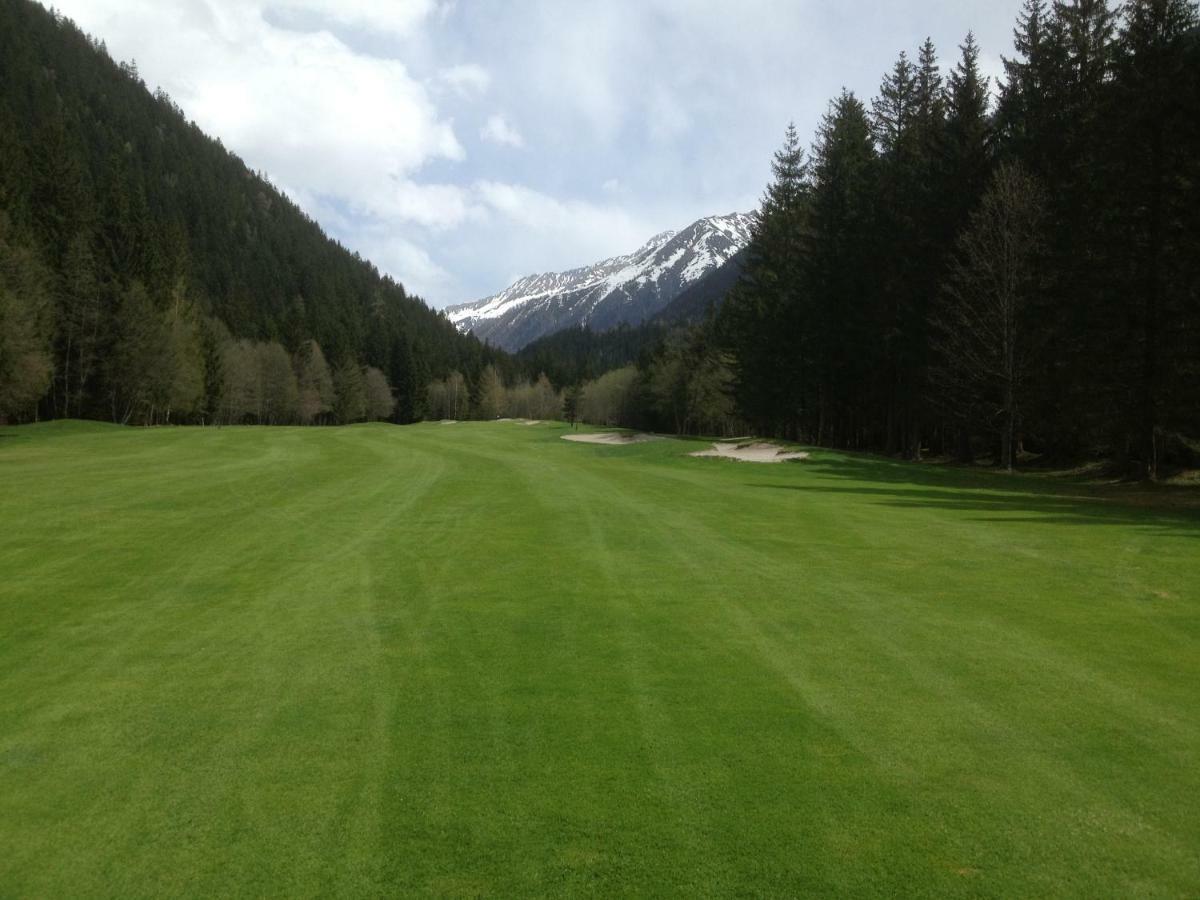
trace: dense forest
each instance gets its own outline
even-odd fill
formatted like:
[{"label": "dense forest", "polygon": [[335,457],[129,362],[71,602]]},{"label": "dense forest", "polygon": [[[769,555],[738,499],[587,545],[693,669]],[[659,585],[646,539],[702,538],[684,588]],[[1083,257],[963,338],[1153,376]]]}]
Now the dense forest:
[{"label": "dense forest", "polygon": [[189,122],[165,93],[150,94],[133,64],[115,64],[102,44],[30,0],[0,0],[0,420],[88,416],[126,422],[324,422],[382,418],[410,421],[423,415],[427,383],[456,369],[477,381],[489,362],[511,370],[512,363],[456,329],[398,284],[337,243],[260,175]]},{"label": "dense forest", "polygon": [[808,154],[793,127],[778,154],[738,282],[709,322],[672,335],[635,368],[584,388],[606,398],[600,418],[642,426],[725,433],[742,428],[825,446],[880,451],[918,459],[926,452],[968,460],[983,456],[1010,469],[1022,458],[1060,465],[1103,457],[1133,476],[1155,479],[1161,465],[1196,464],[1200,423],[1200,40],[1196,6],[1183,0],[1134,0],[1117,9],[1102,0],[1026,1],[1015,30],[1015,53],[999,86],[982,77],[976,40],[968,34],[955,65],[945,74],[931,42],[896,60],[869,104],[846,91],[831,102]]}]

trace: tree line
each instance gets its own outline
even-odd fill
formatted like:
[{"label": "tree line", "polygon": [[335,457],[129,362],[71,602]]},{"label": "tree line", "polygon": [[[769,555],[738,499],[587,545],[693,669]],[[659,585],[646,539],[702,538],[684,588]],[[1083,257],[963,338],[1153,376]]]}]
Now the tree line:
[{"label": "tree line", "polygon": [[[672,335],[625,376],[627,421],[651,421],[680,430],[747,429],[825,446],[886,452],[916,459],[928,451],[967,460],[984,456],[1010,469],[1025,456],[1060,465],[1100,456],[1141,477],[1155,478],[1164,463],[1195,463],[1200,454],[1200,64],[1200,25],[1195,4],[1181,0],[1133,0],[1116,8],[1103,0],[1025,1],[1015,29],[1015,51],[995,92],[980,70],[978,44],[968,34],[952,69],[944,73],[932,42],[898,58],[868,104],[846,90],[829,104],[808,154],[792,126],[779,149],[739,280],[716,315],[701,326]],[[605,393],[603,378],[583,389]]]},{"label": "tree line", "polygon": [[564,392],[554,386],[545,374],[539,374],[535,380],[519,374],[508,382],[500,369],[490,364],[482,370],[478,379],[471,380],[458,371],[453,371],[444,379],[435,380],[427,386],[426,413],[428,418],[446,420],[517,418],[532,420],[552,420],[561,418],[564,407]]},{"label": "tree line", "polygon": [[[381,415],[383,403],[370,400],[386,381],[394,400],[389,417],[400,422],[423,417],[428,382],[456,370],[476,380],[489,363],[510,373],[518,367],[507,356],[465,336],[403,287],[333,240],[273,186],[187,119],[165,93],[150,94],[133,63],[114,63],[102,44],[31,0],[0,0],[0,420],[87,416],[133,422],[255,422],[352,421]],[[317,346],[338,392],[315,390],[305,366]]]}]

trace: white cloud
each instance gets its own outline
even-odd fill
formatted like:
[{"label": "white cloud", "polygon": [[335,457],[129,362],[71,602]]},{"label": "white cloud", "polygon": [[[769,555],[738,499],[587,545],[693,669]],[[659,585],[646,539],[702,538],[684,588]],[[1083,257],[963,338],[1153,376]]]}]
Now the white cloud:
[{"label": "white cloud", "polygon": [[577,199],[559,199],[521,185],[482,180],[475,187],[480,203],[509,223],[521,226],[525,235],[536,236],[540,245],[551,244],[560,258],[574,258],[576,265],[589,263],[598,258],[634,249],[650,236],[650,225],[622,208],[609,205],[600,205]]},{"label": "white cloud", "polygon": [[435,0],[389,0],[382,2],[375,0],[284,0],[272,0],[269,6],[272,11],[308,14],[318,20],[333,24],[374,30],[400,36],[408,35],[428,17],[436,8]]},{"label": "white cloud", "polygon": [[419,183],[411,180],[396,180],[389,189],[382,191],[376,205],[380,216],[399,219],[436,230],[442,230],[454,227],[479,215],[468,190],[456,185]]},{"label": "white cloud", "polygon": [[[357,53],[329,31],[294,31],[268,23],[261,5],[233,0],[214,0],[201,4],[171,4],[148,0],[68,0],[60,6],[86,29],[103,36],[117,58],[137,58],[144,78],[159,83],[206,132],[218,136],[253,167],[267,171],[279,184],[294,186],[305,196],[328,195],[364,212],[430,218],[427,204],[407,179],[432,160],[460,160],[465,156],[450,120],[439,112],[428,89],[400,61]],[[331,4],[313,0],[288,0],[289,6],[327,14],[335,19],[399,31],[414,28],[433,6],[412,0],[377,7],[365,2]],[[451,194],[433,187],[425,199],[446,199]]]},{"label": "white cloud", "polygon": [[[867,99],[901,47],[912,51],[931,30],[949,67],[967,27],[977,30],[985,73],[998,74],[1015,12],[987,0],[843,0],[745,0],[738,16],[730,16],[728,0],[611,0],[593,4],[546,0],[461,4],[451,0],[46,0],[105,42],[116,59],[135,59],[150,86],[161,85],[200,126],[277,183],[336,237],[434,303],[476,298],[496,290],[505,276],[587,263],[637,246],[651,234],[709,213],[751,207],[769,176],[769,160],[791,118],[809,138],[830,98],[845,84]],[[455,125],[481,127],[469,159]]]},{"label": "white cloud", "polygon": [[650,92],[646,102],[646,109],[649,133],[654,140],[665,143],[686,135],[692,124],[691,118],[687,112],[684,100],[662,85],[656,85]]},{"label": "white cloud", "polygon": [[481,66],[474,64],[461,64],[444,69],[438,73],[438,81],[443,85],[451,89],[461,97],[469,98],[481,95],[487,92],[491,84],[491,77],[488,71]]},{"label": "white cloud", "polygon": [[498,145],[520,148],[524,146],[524,140],[520,132],[500,114],[490,116],[480,132],[481,138]]},{"label": "white cloud", "polygon": [[403,273],[402,282],[407,292],[428,301],[445,296],[454,289],[455,279],[446,269],[435,262],[424,248],[383,228],[373,228],[359,235],[360,252],[382,271],[390,273]]}]

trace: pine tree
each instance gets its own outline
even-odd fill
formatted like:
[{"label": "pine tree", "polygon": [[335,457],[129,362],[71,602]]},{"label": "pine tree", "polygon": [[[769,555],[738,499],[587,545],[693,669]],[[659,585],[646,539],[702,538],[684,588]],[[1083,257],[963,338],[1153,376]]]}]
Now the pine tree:
[{"label": "pine tree", "polygon": [[945,211],[947,218],[946,226],[952,235],[957,234],[981,196],[988,179],[990,161],[989,80],[981,75],[979,67],[980,50],[973,33],[969,33],[960,48],[961,58],[947,79],[946,98],[947,116],[942,191],[947,200]]},{"label": "pine tree", "polygon": [[1123,27],[1115,47],[1114,76],[1105,124],[1115,138],[1107,182],[1108,202],[1117,210],[1106,253],[1121,260],[1117,273],[1120,295],[1127,299],[1127,316],[1113,320],[1112,326],[1130,334],[1126,364],[1120,367],[1120,379],[1129,385],[1125,422],[1129,433],[1128,454],[1137,461],[1137,474],[1156,481],[1167,430],[1200,426],[1200,398],[1185,386],[1195,374],[1198,301],[1196,289],[1200,273],[1195,251],[1200,242],[1196,209],[1200,199],[1200,108],[1196,74],[1200,69],[1200,25],[1195,4],[1181,0],[1134,0],[1126,5]]},{"label": "pine tree", "polygon": [[99,353],[103,312],[100,286],[89,236],[80,232],[70,241],[63,263],[61,285],[58,295],[59,303],[56,360],[56,414],[65,417],[81,415],[84,410],[84,397]]},{"label": "pine tree", "polygon": [[165,319],[155,306],[141,282],[136,280],[123,294],[115,321],[115,344],[107,360],[107,377],[113,421],[124,424],[134,421],[154,425],[159,413],[165,410],[169,404],[174,367],[170,335]]},{"label": "pine tree", "polygon": [[804,287],[804,239],[809,198],[808,168],[795,126],[789,124],[782,147],[776,152],[772,164],[772,179],[756,217],[751,243],[746,251],[741,277],[722,308],[721,328],[734,359],[739,405],[745,415],[764,433],[795,433],[808,402],[807,372],[811,367]]},{"label": "pine tree", "polygon": [[33,418],[37,404],[51,382],[53,367],[51,344],[54,322],[54,308],[51,296],[51,274],[30,248],[13,243],[6,215],[0,210],[0,422],[16,419]]},{"label": "pine tree", "polygon": [[872,101],[872,130],[880,153],[884,158],[903,156],[912,137],[911,126],[916,113],[917,93],[917,75],[905,52],[901,52],[891,71],[882,82],[879,96]]},{"label": "pine tree", "polygon": [[1052,132],[1050,106],[1061,80],[1055,69],[1054,36],[1050,28],[1047,0],[1025,0],[1014,34],[1014,47],[1018,56],[1004,59],[1005,80],[1002,85],[998,114],[998,124],[1008,151],[1045,175],[1044,149]]},{"label": "pine tree", "polygon": [[880,152],[878,213],[878,241],[881,305],[875,327],[882,351],[876,388],[883,423],[886,449],[916,456],[920,453],[927,340],[927,301],[941,274],[940,218],[932,185],[943,133],[944,117],[940,75],[933,43],[926,41],[915,68],[903,52],[880,86],[880,96],[873,101],[872,125]]},{"label": "pine tree", "polygon": [[343,361],[334,374],[335,402],[334,411],[339,423],[346,424],[363,421],[367,415],[367,404],[366,391],[362,369],[356,360],[350,358]]},{"label": "pine tree", "polygon": [[201,410],[205,393],[203,348],[199,315],[186,295],[183,279],[179,278],[172,293],[170,305],[165,313],[170,367],[169,388],[165,399],[164,422],[170,424],[174,415],[176,422],[184,422]]},{"label": "pine tree", "polygon": [[813,432],[818,443],[852,448],[870,446],[868,416],[872,403],[869,389],[877,346],[873,330],[879,293],[876,269],[876,205],[879,164],[865,107],[852,93],[844,92],[831,103],[819,129],[814,156],[810,229],[806,241],[806,287],[810,291],[817,367],[817,407]]},{"label": "pine tree", "polygon": [[223,349],[225,344],[231,342],[228,330],[220,321],[207,316],[200,324],[201,355],[203,366],[203,395],[198,412],[201,424],[220,423],[225,382],[224,357]]}]

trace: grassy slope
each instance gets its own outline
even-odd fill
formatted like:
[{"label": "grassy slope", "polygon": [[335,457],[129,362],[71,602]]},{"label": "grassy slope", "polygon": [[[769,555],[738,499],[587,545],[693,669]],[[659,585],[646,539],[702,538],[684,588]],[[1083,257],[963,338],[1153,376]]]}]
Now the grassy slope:
[{"label": "grassy slope", "polygon": [[1200,893],[1200,524],[1195,513],[1119,505],[1064,486],[820,453],[809,464],[760,467],[682,457],[677,442],[608,448],[560,442],[558,427],[504,424],[333,429],[126,430],[69,424],[0,431],[0,896],[430,892],[438,895],[590,893],[1037,896],[1182,896]]}]

